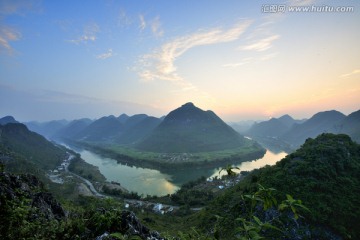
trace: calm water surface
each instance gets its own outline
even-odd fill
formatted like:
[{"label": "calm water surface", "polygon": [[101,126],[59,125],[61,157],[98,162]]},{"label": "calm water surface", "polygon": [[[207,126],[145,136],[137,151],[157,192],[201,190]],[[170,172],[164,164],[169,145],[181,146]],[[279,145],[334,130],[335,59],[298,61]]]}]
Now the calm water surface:
[{"label": "calm water surface", "polygon": [[[91,164],[97,166],[102,174],[106,177],[108,181],[115,181],[121,183],[122,186],[131,191],[146,195],[157,195],[159,196],[173,193],[180,188],[181,185],[189,181],[197,179],[202,176],[209,177],[219,176],[219,172],[220,168],[210,168],[206,169],[200,168],[195,168],[183,170],[172,169],[166,173],[156,170],[147,168],[133,167],[118,163],[113,159],[105,157],[84,149],[72,148],[72,149],[81,154],[82,159]],[[268,150],[267,151],[263,158],[251,161],[241,163],[235,166],[240,167],[240,171],[249,171],[268,165],[272,165],[286,156],[288,154],[284,152],[275,153]],[[221,175],[226,174],[223,170]]]}]

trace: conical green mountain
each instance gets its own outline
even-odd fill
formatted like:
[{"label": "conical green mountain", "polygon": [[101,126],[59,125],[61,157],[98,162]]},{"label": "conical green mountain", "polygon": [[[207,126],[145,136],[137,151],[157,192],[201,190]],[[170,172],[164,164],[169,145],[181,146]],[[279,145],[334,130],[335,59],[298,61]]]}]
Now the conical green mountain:
[{"label": "conical green mountain", "polygon": [[137,148],[141,150],[155,152],[179,153],[184,152],[190,153],[199,152],[216,151],[241,147],[245,144],[248,140],[234,130],[224,122],[212,111],[205,111],[198,108],[192,103],[187,103],[169,113],[154,131],[146,138],[137,145]]}]

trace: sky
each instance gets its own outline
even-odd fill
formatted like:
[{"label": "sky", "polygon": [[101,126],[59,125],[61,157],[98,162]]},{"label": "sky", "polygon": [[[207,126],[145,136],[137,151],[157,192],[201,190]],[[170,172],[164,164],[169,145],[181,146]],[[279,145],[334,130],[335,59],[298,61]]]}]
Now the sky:
[{"label": "sky", "polygon": [[77,1],[65,0],[58,1],[48,0],[0,0],[0,117],[12,114],[18,121],[92,118],[125,113],[129,115],[141,113],[160,117],[189,101],[205,110],[212,110],[226,121],[257,120],[289,114],[297,119],[308,118],[317,112],[335,109],[345,114],[360,110],[360,1],[282,0],[265,1],[213,0],[102,0]]}]

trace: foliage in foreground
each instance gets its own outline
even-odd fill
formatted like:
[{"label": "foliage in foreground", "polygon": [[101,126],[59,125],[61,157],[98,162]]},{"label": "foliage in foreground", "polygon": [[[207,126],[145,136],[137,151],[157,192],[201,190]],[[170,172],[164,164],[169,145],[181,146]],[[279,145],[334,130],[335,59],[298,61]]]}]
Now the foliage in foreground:
[{"label": "foliage in foreground", "polygon": [[[205,226],[203,230],[213,225],[216,220],[212,215],[218,215],[224,218],[221,224],[224,236],[233,236],[236,227],[235,220],[240,212],[244,211],[242,196],[247,195],[253,195],[259,184],[272,187],[277,190],[273,195],[278,199],[288,194],[302,200],[302,203],[310,209],[311,213],[303,212],[313,238],[326,239],[357,239],[360,235],[360,201],[359,195],[360,189],[360,145],[355,143],[346,135],[323,134],[314,139],[308,139],[302,147],[279,162],[274,166],[268,166],[254,171],[244,178],[238,185],[228,190],[211,204],[198,217],[199,226]],[[292,199],[287,199],[289,203]],[[300,217],[299,221],[303,221]]]},{"label": "foliage in foreground", "polygon": [[[257,170],[245,177],[239,184],[217,197],[200,212],[183,218],[184,223],[177,237],[173,237],[173,230],[167,239],[272,239],[308,239],[313,238],[326,239],[349,238],[356,239],[359,235],[360,200],[358,196],[360,183],[360,146],[352,141],[347,135],[324,134],[315,139],[310,139],[298,150],[285,158],[274,166]],[[21,194],[15,199],[1,194],[0,239],[91,239],[108,232],[115,238],[124,239],[132,237],[121,227],[121,219],[122,205],[113,200],[104,200],[92,198],[82,198],[75,204],[65,204],[68,214],[66,218],[57,219],[48,217],[32,207],[32,199],[25,194]],[[168,228],[172,230],[179,229],[175,222],[169,221]],[[41,192],[42,188],[36,188],[34,194]],[[151,226],[156,229],[158,222]],[[190,228],[191,224],[197,228]],[[268,188],[263,186],[272,186]]]}]

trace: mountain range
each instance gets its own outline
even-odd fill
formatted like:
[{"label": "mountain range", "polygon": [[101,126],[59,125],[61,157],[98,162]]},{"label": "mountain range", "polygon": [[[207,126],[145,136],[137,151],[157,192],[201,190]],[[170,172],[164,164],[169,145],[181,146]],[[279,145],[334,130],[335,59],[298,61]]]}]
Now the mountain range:
[{"label": "mountain range", "polygon": [[287,143],[294,150],[304,143],[307,138],[313,138],[322,133],[344,133],[349,135],[355,141],[360,142],[360,110],[352,113],[347,116],[334,110],[317,113],[307,120],[295,120],[287,114],[279,118],[273,118],[269,120],[254,124],[245,134],[259,141],[270,141],[280,143]]},{"label": "mountain range", "polygon": [[249,141],[233,129],[223,121],[213,112],[209,110],[205,111],[198,108],[192,103],[187,103],[182,106],[172,111],[165,118],[158,118],[142,114],[138,114],[131,116],[123,114],[117,117],[112,115],[103,117],[93,121],[89,119],[80,119],[69,122],[59,121],[53,121],[45,123],[26,123],[30,129],[39,133],[50,139],[78,141],[91,143],[116,144],[131,146],[141,151],[160,152],[170,152],[174,153],[183,152],[195,152],[214,151],[237,148],[241,147]]},{"label": "mountain range", "polygon": [[[96,120],[80,119],[72,121],[58,120],[43,123],[33,122],[25,123],[30,130],[38,133],[50,139],[122,144],[129,145],[140,150],[152,151],[156,152],[168,150],[179,152],[187,150],[189,152],[204,150],[225,149],[241,145],[242,138],[230,127],[211,111],[203,111],[190,102],[171,112],[163,118],[158,118],[142,114],[130,116],[123,114],[117,117],[113,116],[106,116]],[[241,129],[242,135],[248,136],[267,147],[274,144],[281,149],[288,149],[292,151],[302,145],[306,139],[326,132],[333,133],[346,133],[355,141],[360,142],[360,110],[352,113],[347,116],[334,110],[315,113],[310,119],[297,120],[287,115],[261,122],[255,123],[247,130],[234,124],[235,129]],[[12,116],[1,118],[0,122],[17,122]],[[252,122],[247,121],[247,127]]]}]

